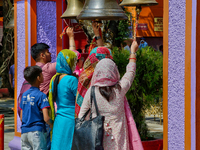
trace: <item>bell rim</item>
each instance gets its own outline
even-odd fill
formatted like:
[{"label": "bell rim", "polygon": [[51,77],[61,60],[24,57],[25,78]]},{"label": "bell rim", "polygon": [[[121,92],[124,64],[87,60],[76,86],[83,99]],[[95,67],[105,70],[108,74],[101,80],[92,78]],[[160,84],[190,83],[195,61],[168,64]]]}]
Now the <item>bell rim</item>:
[{"label": "bell rim", "polygon": [[62,16],[59,17],[62,19],[77,19],[75,18],[79,15],[70,15],[66,17],[62,15]]},{"label": "bell rim", "polygon": [[123,6],[148,6],[146,7],[151,6],[159,5],[158,4],[158,2],[152,3],[142,3],[134,4],[130,2],[123,2],[118,5]]},{"label": "bell rim", "polygon": [[77,17],[78,16],[74,16],[62,17],[62,16],[59,18],[64,19],[76,19]]},{"label": "bell rim", "polygon": [[109,18],[97,16],[90,16],[86,15],[88,16],[83,17],[85,16],[77,16],[77,19],[80,20],[93,20],[97,21],[106,20],[128,20],[128,19],[127,15],[126,17],[122,16],[109,16]]},{"label": "bell rim", "polygon": [[[77,13],[77,11],[67,10],[62,14],[63,15],[59,17],[62,19],[69,19],[73,18],[74,19],[80,14],[81,10]],[[67,14],[71,14],[69,15],[66,16],[68,17],[63,17]]]}]

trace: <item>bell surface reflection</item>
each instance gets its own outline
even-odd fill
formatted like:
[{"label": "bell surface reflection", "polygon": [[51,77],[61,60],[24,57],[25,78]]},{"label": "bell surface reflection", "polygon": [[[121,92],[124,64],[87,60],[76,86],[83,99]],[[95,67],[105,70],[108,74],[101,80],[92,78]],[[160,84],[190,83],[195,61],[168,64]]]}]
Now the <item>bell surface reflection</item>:
[{"label": "bell surface reflection", "polygon": [[83,9],[80,14],[77,18],[79,20],[124,20],[128,19],[128,18],[121,7],[120,7],[116,1],[117,0],[86,0],[85,4],[84,5]]}]

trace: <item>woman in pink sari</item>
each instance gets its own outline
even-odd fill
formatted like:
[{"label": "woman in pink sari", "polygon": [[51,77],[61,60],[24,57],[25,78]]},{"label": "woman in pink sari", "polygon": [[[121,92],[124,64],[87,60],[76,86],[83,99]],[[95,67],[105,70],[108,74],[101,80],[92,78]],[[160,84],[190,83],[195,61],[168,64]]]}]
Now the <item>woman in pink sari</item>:
[{"label": "woman in pink sari", "polygon": [[[78,117],[81,118],[90,107],[91,109],[90,102],[90,98],[91,86],[96,86],[95,91],[96,99],[100,114],[105,117],[104,128],[104,135],[103,142],[104,150],[143,150],[140,138],[133,120],[132,119],[131,123],[133,127],[131,130],[128,126],[131,124],[127,120],[127,111],[124,106],[129,104],[126,103],[125,95],[131,86],[135,76],[136,66],[136,52],[139,46],[134,41],[131,47],[131,51],[129,63],[127,66],[127,71],[120,81],[120,75],[117,67],[115,63],[110,59],[105,58],[99,61],[95,68],[90,87],[87,91],[84,98],[83,103],[81,107],[80,112]],[[97,116],[96,115],[94,108],[96,107],[92,106],[93,117]]]}]

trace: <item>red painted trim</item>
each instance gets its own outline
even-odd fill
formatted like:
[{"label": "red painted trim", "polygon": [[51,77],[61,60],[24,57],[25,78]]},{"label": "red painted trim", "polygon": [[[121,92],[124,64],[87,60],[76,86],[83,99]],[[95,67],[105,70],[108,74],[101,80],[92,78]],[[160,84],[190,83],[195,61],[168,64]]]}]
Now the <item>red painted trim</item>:
[{"label": "red painted trim", "polygon": [[62,49],[62,38],[61,40],[60,35],[62,32],[62,19],[60,17],[62,14],[62,0],[58,0],[60,1],[56,1],[57,11],[57,55]]},{"label": "red painted trim", "polygon": [[[31,46],[35,44],[36,42],[37,44],[37,11],[36,4],[36,0],[31,0]],[[35,60],[31,57],[31,64],[33,67],[36,63]]]},{"label": "red painted trim", "polygon": [[28,61],[29,56],[28,43],[29,43],[28,40],[29,42],[28,35],[28,2],[29,1],[25,0],[25,67],[29,66],[28,65],[28,63],[29,59]]},{"label": "red painted trim", "polygon": [[4,148],[4,114],[0,114],[0,150],[3,150]]},{"label": "red painted trim", "polygon": [[197,15],[196,20],[197,18],[196,27],[197,27],[196,30],[196,150],[200,150],[200,141],[199,143],[200,137],[200,60],[199,62],[200,58],[200,41],[199,43],[200,39],[200,1],[198,0],[197,1],[197,7],[196,5],[197,11]]}]

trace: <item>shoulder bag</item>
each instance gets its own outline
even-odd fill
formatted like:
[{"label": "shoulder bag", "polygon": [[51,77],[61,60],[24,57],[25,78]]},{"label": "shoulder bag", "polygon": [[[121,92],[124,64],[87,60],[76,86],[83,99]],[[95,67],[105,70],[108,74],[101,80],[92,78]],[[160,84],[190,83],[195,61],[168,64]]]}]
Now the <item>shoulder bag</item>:
[{"label": "shoulder bag", "polygon": [[104,123],[104,119],[105,117],[100,115],[98,109],[98,107],[96,101],[95,92],[95,88],[94,85],[91,89],[91,107],[92,109],[92,100],[94,101],[94,105],[96,110],[97,117],[93,118],[92,117],[92,111],[90,115],[90,120],[85,120],[85,118],[91,109],[88,110],[84,115],[82,118],[76,118],[75,123],[74,135],[73,139],[72,150],[104,150],[103,147],[103,143]]}]

